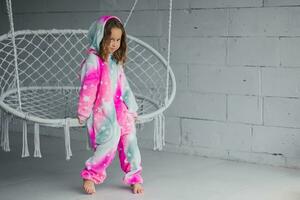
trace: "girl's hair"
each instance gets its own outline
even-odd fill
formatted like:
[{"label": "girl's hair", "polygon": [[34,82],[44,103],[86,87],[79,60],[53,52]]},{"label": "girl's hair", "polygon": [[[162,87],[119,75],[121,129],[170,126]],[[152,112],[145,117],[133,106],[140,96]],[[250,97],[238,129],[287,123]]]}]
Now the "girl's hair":
[{"label": "girl's hair", "polygon": [[104,29],[104,34],[99,46],[99,52],[98,52],[101,58],[101,59],[106,60],[108,53],[106,49],[110,41],[111,32],[112,28],[119,28],[122,32],[121,40],[119,49],[114,52],[112,56],[112,57],[118,64],[120,63],[124,64],[126,60],[127,56],[127,50],[126,35],[125,30],[122,24],[119,20],[115,18],[110,18],[106,23]]}]

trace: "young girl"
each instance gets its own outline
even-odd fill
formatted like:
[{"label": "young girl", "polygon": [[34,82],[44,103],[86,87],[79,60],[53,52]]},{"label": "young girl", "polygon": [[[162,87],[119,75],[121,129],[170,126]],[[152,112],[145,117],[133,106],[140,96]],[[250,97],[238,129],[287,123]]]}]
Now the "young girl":
[{"label": "young girl", "polygon": [[123,26],[120,20],[114,16],[103,16],[93,23],[90,28],[88,34],[90,45],[87,59],[82,63],[81,86],[78,105],[78,118],[80,125],[86,121],[88,132],[90,145],[95,154],[87,160],[84,168],[81,173],[83,180],[83,187],[86,193],[91,194],[95,193],[95,188],[94,184],[99,184],[103,182],[106,177],[106,169],[113,159],[117,149],[118,150],[121,168],[125,173],[123,182],[131,186],[133,193],[143,193],[141,170],[142,172],[140,151],[137,144],[135,122],[138,107],[134,96],[129,86],[122,66],[126,59],[127,46],[126,41],[126,34]]}]

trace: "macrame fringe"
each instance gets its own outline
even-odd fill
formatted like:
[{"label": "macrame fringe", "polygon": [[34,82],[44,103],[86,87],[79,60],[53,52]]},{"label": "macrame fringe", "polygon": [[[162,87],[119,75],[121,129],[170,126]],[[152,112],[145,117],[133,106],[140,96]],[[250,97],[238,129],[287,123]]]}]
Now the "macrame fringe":
[{"label": "macrame fringe", "polygon": [[10,119],[9,116],[7,116],[5,117],[4,130],[4,137],[3,150],[6,152],[10,152],[10,148],[9,137],[9,123]]},{"label": "macrame fringe", "polygon": [[86,130],[85,132],[87,133],[86,138],[86,150],[92,150],[90,143],[90,139],[88,131]]},{"label": "macrame fringe", "polygon": [[91,150],[90,144],[88,139],[86,139],[86,150]]},{"label": "macrame fringe", "polygon": [[1,128],[1,137],[0,142],[0,146],[3,150],[4,142],[4,114],[0,108],[0,120],[1,124],[0,122]]},{"label": "macrame fringe", "polygon": [[23,143],[22,154],[22,158],[27,157],[29,157],[30,156],[28,148],[27,132],[27,121],[25,120],[23,120]]},{"label": "macrame fringe", "polygon": [[6,114],[1,112],[1,133],[2,131],[1,136],[1,146],[3,150],[3,151],[8,152],[10,152],[9,135],[9,126],[10,116]]},{"label": "macrame fringe", "polygon": [[42,157],[40,149],[40,136],[39,129],[39,125],[40,124],[36,123],[34,125],[34,157],[38,157],[40,158]]},{"label": "macrame fringe", "polygon": [[70,120],[67,118],[65,122],[64,132],[65,136],[65,140],[66,156],[66,160],[70,160],[70,159],[72,155],[70,140]]},{"label": "macrame fringe", "polygon": [[158,150],[160,151],[162,150],[164,145],[165,145],[165,117],[162,112],[161,114],[157,115],[154,119],[154,150]]},{"label": "macrame fringe", "polygon": [[85,132],[86,134],[86,138],[85,136],[86,140],[85,144],[86,143],[85,145],[87,146],[85,146],[87,151],[88,150],[92,150],[92,148],[90,146],[90,138],[87,130],[84,129],[84,127],[82,127],[82,132]]}]

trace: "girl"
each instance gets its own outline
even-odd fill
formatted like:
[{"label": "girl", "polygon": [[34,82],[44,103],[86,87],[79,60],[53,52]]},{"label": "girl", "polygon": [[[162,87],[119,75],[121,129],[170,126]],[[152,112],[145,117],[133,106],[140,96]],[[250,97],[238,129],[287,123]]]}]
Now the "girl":
[{"label": "girl", "polygon": [[116,150],[118,150],[121,168],[126,173],[122,181],[126,184],[131,185],[133,193],[143,193],[141,170],[142,172],[140,151],[137,144],[135,122],[138,107],[134,96],[129,86],[122,66],[126,59],[127,46],[126,41],[126,34],[120,19],[114,16],[103,16],[93,23],[90,28],[88,34],[90,45],[87,59],[82,63],[81,86],[78,105],[78,118],[80,125],[86,121],[90,146],[94,150],[94,155],[87,160],[84,168],[81,173],[83,180],[83,187],[86,193],[91,194],[95,193],[95,188],[94,184],[99,184],[103,182],[106,177],[106,169],[114,158]]}]

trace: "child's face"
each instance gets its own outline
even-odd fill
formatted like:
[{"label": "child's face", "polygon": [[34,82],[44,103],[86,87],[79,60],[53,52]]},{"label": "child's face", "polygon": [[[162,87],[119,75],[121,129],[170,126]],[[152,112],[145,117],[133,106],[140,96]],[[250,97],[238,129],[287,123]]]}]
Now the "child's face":
[{"label": "child's face", "polygon": [[117,28],[112,28],[111,30],[111,34],[110,38],[108,42],[108,52],[112,54],[113,53],[117,50],[119,49],[121,41],[122,33],[121,29]]}]

